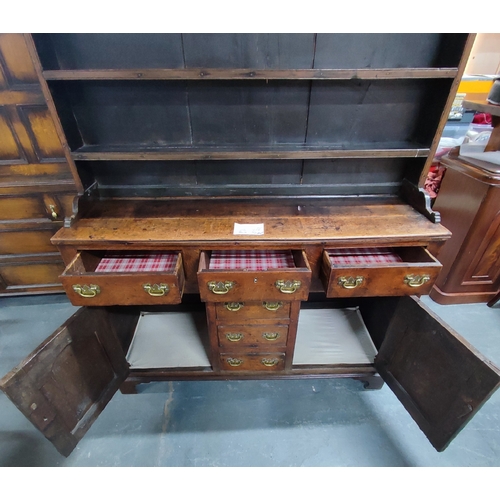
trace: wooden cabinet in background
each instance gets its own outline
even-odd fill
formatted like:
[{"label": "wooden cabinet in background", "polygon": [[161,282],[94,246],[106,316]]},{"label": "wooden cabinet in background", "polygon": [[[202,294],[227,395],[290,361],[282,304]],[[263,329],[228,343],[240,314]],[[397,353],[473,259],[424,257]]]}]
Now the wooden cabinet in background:
[{"label": "wooden cabinet in background", "polygon": [[65,267],[59,253],[49,240],[63,224],[64,219],[71,216],[73,199],[77,194],[77,188],[58,133],[57,126],[49,109],[36,66],[31,57],[26,37],[21,34],[0,34],[0,295],[62,292],[59,276]]},{"label": "wooden cabinet in background", "polygon": [[[500,147],[500,106],[488,103],[485,98],[469,98],[463,104],[465,108],[492,114],[493,130],[486,146],[477,153],[470,153],[466,156],[460,156],[460,147],[454,150],[441,161],[447,169],[434,208],[441,213],[443,224],[452,231],[452,236],[440,250],[439,255],[443,268],[430,294],[431,298],[440,304],[450,304],[488,302],[492,301],[500,289],[500,167],[497,158]],[[462,146],[471,150],[469,144]]]}]

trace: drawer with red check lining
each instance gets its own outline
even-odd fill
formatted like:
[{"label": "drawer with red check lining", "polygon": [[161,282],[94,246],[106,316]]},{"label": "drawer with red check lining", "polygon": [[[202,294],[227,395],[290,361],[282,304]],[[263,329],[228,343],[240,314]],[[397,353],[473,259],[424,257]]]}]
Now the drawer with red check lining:
[{"label": "drawer with red check lining", "polygon": [[442,266],[424,247],[405,247],[397,248],[375,247],[373,248],[348,248],[328,249],[323,252],[321,275],[321,279],[328,297],[396,296],[394,295],[428,294]]},{"label": "drawer with red check lining", "polygon": [[73,305],[91,306],[176,304],[181,303],[185,280],[181,253],[168,251],[162,252],[143,251],[125,252],[118,251],[102,252],[83,251],[78,253],[60,277],[63,286]]},{"label": "drawer with red check lining", "polygon": [[201,251],[198,272],[198,281],[201,300],[208,302],[270,301],[284,301],[307,300],[311,281],[311,269],[304,251],[291,250],[228,250],[226,251]]}]

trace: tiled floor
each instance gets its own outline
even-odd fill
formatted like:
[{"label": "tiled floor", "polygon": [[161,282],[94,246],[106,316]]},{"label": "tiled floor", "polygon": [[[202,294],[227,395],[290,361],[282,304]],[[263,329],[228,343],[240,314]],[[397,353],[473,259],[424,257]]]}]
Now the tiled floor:
[{"label": "tiled floor", "polygon": [[[221,381],[158,383],[140,386],[138,395],[116,395],[69,458],[64,458],[41,436],[4,395],[0,393],[0,466],[294,466],[500,466],[500,391],[494,394],[469,424],[443,453],[437,453],[387,386],[378,391],[364,391],[359,381],[331,380],[244,381]],[[63,295],[0,299],[0,375],[7,373],[76,310]],[[428,305],[487,357],[500,366],[500,305],[490,309],[484,304],[441,306],[424,297]]]}]

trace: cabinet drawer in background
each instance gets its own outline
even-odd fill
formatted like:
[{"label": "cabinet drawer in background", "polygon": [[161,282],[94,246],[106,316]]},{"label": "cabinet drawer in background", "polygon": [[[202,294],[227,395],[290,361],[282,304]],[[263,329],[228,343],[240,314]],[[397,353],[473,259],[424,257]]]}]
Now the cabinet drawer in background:
[{"label": "cabinet drawer in background", "polygon": [[100,306],[107,305],[144,305],[177,304],[181,302],[185,280],[181,253],[175,252],[111,252],[107,253],[87,252],[79,252],[61,276],[61,281],[68,296],[74,305]]},{"label": "cabinet drawer in background", "polygon": [[59,254],[48,254],[43,256],[26,256],[11,258],[0,258],[0,293],[9,294],[13,294],[57,292],[63,292],[59,276],[65,268]]},{"label": "cabinet drawer in background", "polygon": [[224,352],[251,346],[256,349],[263,350],[279,347],[285,347],[287,341],[288,329],[288,325],[271,325],[248,326],[238,325],[219,325],[218,332],[219,345]]},{"label": "cabinet drawer in background", "polygon": [[263,301],[251,302],[232,302],[216,303],[215,307],[217,319],[226,323],[240,323],[250,319],[279,320],[288,320],[290,315],[290,302],[276,301]]},{"label": "cabinet drawer in background", "polygon": [[0,221],[15,221],[39,219],[62,220],[68,215],[72,214],[72,203],[75,195],[73,193],[69,194],[63,194],[51,195],[40,193],[23,196],[0,196]]},{"label": "cabinet drawer in background", "polygon": [[396,296],[401,295],[428,294],[442,266],[425,248],[417,247],[403,247],[401,248],[383,248],[339,249],[324,250],[323,255],[321,277],[328,297]]},{"label": "cabinet drawer in background", "polygon": [[0,255],[14,255],[31,254],[52,253],[56,250],[55,246],[51,243],[50,238],[62,227],[62,223],[56,222],[48,222],[44,223],[37,223],[34,228],[35,222],[31,227],[12,229],[4,229],[6,226],[0,227]]},{"label": "cabinet drawer in background", "polygon": [[[279,268],[270,266],[274,265],[272,256],[279,254],[272,251],[255,252],[256,257],[245,258],[241,255],[255,255],[248,251],[231,251],[232,257],[226,259],[226,267],[214,269],[211,260],[215,254],[211,252],[201,251],[198,273],[198,280],[201,300],[209,302],[231,302],[260,301],[307,300],[309,292],[311,277],[311,270],[304,251],[289,251],[289,261]],[[266,260],[272,263],[265,269],[261,269],[261,263]]]}]

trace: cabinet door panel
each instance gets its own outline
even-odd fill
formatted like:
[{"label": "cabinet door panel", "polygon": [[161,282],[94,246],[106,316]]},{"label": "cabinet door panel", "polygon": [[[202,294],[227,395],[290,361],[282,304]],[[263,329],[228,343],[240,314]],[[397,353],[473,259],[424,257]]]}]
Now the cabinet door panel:
[{"label": "cabinet door panel", "polygon": [[82,308],[22,362],[0,381],[0,387],[25,416],[50,440],[61,454],[68,456],[104,408],[128,374],[128,365],[119,340],[135,325],[138,317],[108,311],[104,309],[90,309]]},{"label": "cabinet door panel", "polygon": [[386,335],[375,361],[376,369],[426,435],[433,446],[439,451],[443,451],[459,432],[500,385],[500,369],[488,360],[436,316],[422,303],[415,297],[402,297],[394,301],[394,311],[388,327]]}]

